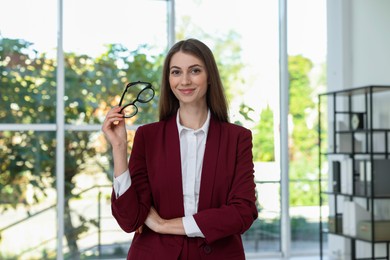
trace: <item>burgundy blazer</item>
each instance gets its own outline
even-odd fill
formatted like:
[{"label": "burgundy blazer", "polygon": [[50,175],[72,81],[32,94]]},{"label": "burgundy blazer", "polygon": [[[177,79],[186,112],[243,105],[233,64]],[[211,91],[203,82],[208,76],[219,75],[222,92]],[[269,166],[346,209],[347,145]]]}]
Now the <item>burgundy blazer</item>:
[{"label": "burgundy blazer", "polygon": [[[256,204],[253,158],[252,157],[252,136],[250,130],[234,124],[219,122],[211,115],[209,130],[207,137],[202,171],[198,211],[193,217],[206,238],[189,238],[185,236],[158,234],[144,226],[142,234],[135,234],[131,244],[127,259],[140,259],[144,260],[205,259],[216,260],[237,259],[245,259],[241,236],[251,225],[258,215]],[[180,147],[176,116],[172,116],[170,119],[142,126],[137,129],[129,162],[129,167],[132,183],[130,188],[122,195],[117,200],[112,193],[112,213],[122,229],[127,232],[133,232],[144,223],[152,204],[163,219],[170,219],[184,216]]]}]

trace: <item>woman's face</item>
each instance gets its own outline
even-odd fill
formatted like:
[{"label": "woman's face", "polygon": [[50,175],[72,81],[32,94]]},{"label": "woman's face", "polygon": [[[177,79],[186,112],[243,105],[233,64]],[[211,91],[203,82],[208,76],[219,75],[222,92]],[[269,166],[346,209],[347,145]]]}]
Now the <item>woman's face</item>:
[{"label": "woman's face", "polygon": [[176,52],[172,57],[170,62],[169,75],[169,81],[171,89],[180,102],[180,106],[189,105],[196,105],[203,106],[206,102],[206,95],[208,84],[207,79],[208,77],[205,65],[200,59],[193,55],[181,52]]}]

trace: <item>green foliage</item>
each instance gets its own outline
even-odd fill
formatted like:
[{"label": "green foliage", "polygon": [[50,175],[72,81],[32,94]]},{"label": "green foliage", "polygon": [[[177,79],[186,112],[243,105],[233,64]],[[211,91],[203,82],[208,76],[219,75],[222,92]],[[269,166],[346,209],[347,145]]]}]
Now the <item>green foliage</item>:
[{"label": "green foliage", "polygon": [[[316,112],[316,104],[314,101],[315,95],[314,88],[311,87],[308,74],[312,68],[312,64],[310,60],[301,56],[294,56],[289,57],[290,93],[290,105],[289,109],[292,117],[292,131],[290,152],[292,160],[313,159],[313,157],[317,155],[314,151],[317,147],[317,133],[314,122],[310,127],[309,116],[311,112]],[[312,119],[311,119],[313,121],[317,121]]]},{"label": "green foliage", "polygon": [[[319,205],[319,201],[317,180],[318,176],[318,135],[317,130],[318,123],[316,101],[319,89],[312,86],[309,75],[313,67],[312,61],[302,56],[289,56],[289,113],[292,120],[291,129],[289,135],[289,162],[290,186],[290,205],[295,206]],[[274,161],[273,112],[268,108],[261,112],[259,123],[253,129],[253,152],[255,161]],[[323,77],[315,84],[324,84],[324,78]]]},{"label": "green foliage", "polygon": [[53,100],[50,100],[50,96],[56,88],[53,83],[54,73],[54,61],[46,59],[44,56],[38,56],[37,52],[31,49],[31,43],[21,40],[0,38],[0,54],[1,60],[0,64],[1,82],[0,122],[1,123],[47,123],[54,120],[54,111]]},{"label": "green foliage", "polygon": [[316,89],[310,85],[310,81],[309,74],[313,66],[312,62],[306,58],[299,55],[289,57],[289,70],[290,84],[289,88],[290,94],[290,114],[292,117],[292,131],[289,137],[290,171],[290,203],[292,206],[305,205],[319,205],[318,186],[317,177],[318,154],[317,117],[313,118],[312,115],[317,115],[315,99],[317,96]]},{"label": "green foliage", "polygon": [[[55,111],[52,98],[55,88],[53,83],[54,73],[53,61],[37,54],[37,52],[31,49],[31,43],[21,40],[0,38],[0,55],[1,59],[0,66],[1,81],[0,102],[0,123],[46,123],[55,121]],[[45,187],[53,181],[52,177],[55,146],[55,132],[39,132],[29,131],[13,132],[5,131],[0,133],[0,159],[2,157],[0,181],[0,200],[4,204],[3,209],[17,204],[26,202],[26,189],[30,185],[35,187],[34,199],[38,200],[45,196]]]},{"label": "green foliage", "polygon": [[[101,124],[108,109],[118,104],[118,98],[122,93],[126,83],[137,80],[148,81],[152,83],[158,96],[161,73],[162,55],[153,57],[149,55],[147,47],[143,46],[134,51],[130,51],[120,45],[109,45],[106,52],[97,58],[71,53],[65,53],[65,123],[78,125],[87,124]],[[56,61],[43,53],[41,54],[31,48],[32,44],[23,40],[0,38],[0,53],[1,57],[0,68],[1,81],[0,102],[0,123],[17,123],[21,124],[52,123],[56,122],[56,93],[57,89],[56,74]],[[0,159],[2,157],[0,181],[0,205],[2,210],[22,204],[28,204],[42,201],[46,196],[46,189],[55,187],[55,165],[56,133],[52,131],[20,131],[16,132],[2,131],[0,135]],[[101,146],[94,143],[95,135],[87,131],[65,131],[65,197],[70,198],[73,190],[76,186],[75,177],[81,173],[88,173],[88,162],[94,161],[94,167],[100,167],[96,158],[102,150]],[[67,198],[65,207],[66,234],[70,251],[77,256],[78,252],[76,241],[80,234],[86,232],[89,227],[89,221],[80,220],[78,225],[72,224],[71,207]],[[157,119],[157,97],[147,106],[140,106],[138,115],[132,119],[139,123],[146,123]],[[26,192],[29,187],[33,192],[34,202],[28,200]],[[103,171],[108,169],[99,169]]]},{"label": "green foliage", "polygon": [[308,59],[300,55],[296,56],[289,56],[288,60],[289,82],[290,107],[289,109],[291,114],[296,118],[305,119],[305,114],[308,109],[312,109],[316,106],[313,101],[313,90],[310,85],[310,80],[308,75],[311,70],[313,66],[312,62]]},{"label": "green foliage", "polygon": [[[127,82],[139,80],[152,82],[158,98],[161,70],[162,56],[152,57],[147,56],[147,47],[143,46],[134,51],[130,51],[120,45],[109,45],[106,52],[97,58],[71,53],[65,54],[65,123],[70,124],[101,124],[107,110],[115,105]],[[31,48],[31,43],[21,40],[0,38],[1,72],[0,123],[54,123],[56,119],[56,61],[43,54],[39,54]],[[34,195],[36,201],[42,200],[46,188],[54,187],[55,153],[55,132],[46,132],[25,131],[21,132],[0,132],[0,139],[0,157],[4,159],[1,165],[0,192],[2,202],[15,207],[18,203],[25,202],[25,192],[28,185],[32,185],[35,191]],[[75,185],[74,177],[84,169],[86,161],[96,155],[96,147],[91,146],[91,133],[83,131],[66,131],[65,142],[65,169],[66,195],[70,194]],[[137,123],[149,122],[157,118],[156,110],[158,101],[156,97],[148,106],[140,107],[140,113],[136,116]]]},{"label": "green foliage", "polygon": [[319,237],[319,224],[318,222],[314,222],[308,221],[305,217],[301,216],[296,216],[298,217],[292,217],[291,220],[291,239],[294,241],[318,241]]},{"label": "green foliage", "polygon": [[269,106],[261,111],[259,123],[254,127],[253,132],[254,137],[253,138],[253,153],[254,161],[270,162],[275,160],[274,145],[274,125],[273,112]]}]

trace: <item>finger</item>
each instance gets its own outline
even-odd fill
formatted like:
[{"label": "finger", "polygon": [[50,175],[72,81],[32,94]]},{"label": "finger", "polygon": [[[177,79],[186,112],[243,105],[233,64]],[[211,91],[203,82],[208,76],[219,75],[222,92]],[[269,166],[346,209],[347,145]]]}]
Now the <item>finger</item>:
[{"label": "finger", "polygon": [[122,117],[115,117],[108,119],[109,124],[113,124],[111,123],[118,124],[116,123],[124,120],[124,118]]},{"label": "finger", "polygon": [[151,207],[150,212],[156,215],[158,215],[157,210],[153,207]]},{"label": "finger", "polygon": [[106,119],[103,123],[103,124],[102,128],[106,130],[111,129],[112,127],[112,125],[118,125],[122,120],[123,122],[123,117],[114,117],[110,118],[106,118]]},{"label": "finger", "polygon": [[122,115],[125,113],[122,111],[120,111],[124,108],[122,107],[116,106],[118,107],[115,107],[111,110],[115,113],[117,113]]},{"label": "finger", "polygon": [[135,232],[139,234],[141,234],[143,229],[143,226],[139,226],[141,227],[137,228]]},{"label": "finger", "polygon": [[106,132],[111,131],[113,128],[118,126],[119,125],[124,125],[124,118],[122,113],[120,112],[121,108],[122,107],[114,107],[107,113],[106,117],[103,122],[102,126],[102,130]]},{"label": "finger", "polygon": [[121,109],[123,108],[119,107],[113,107],[115,108],[111,108],[108,112],[106,116],[107,117],[109,117],[115,115],[123,115],[123,113],[121,113]]},{"label": "finger", "polygon": [[119,112],[121,111],[109,111],[106,116],[106,119],[109,119],[114,117],[118,117],[123,118],[123,114],[121,113]]},{"label": "finger", "polygon": [[123,114],[115,112],[116,111],[113,111],[109,112],[106,116],[105,121],[111,123],[114,121],[120,121],[124,119]]}]

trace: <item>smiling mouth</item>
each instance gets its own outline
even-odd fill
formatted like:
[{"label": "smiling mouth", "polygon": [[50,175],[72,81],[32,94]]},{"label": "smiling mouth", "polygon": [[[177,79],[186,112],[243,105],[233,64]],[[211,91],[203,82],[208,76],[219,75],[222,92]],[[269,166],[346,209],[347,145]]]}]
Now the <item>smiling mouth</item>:
[{"label": "smiling mouth", "polygon": [[180,91],[179,89],[180,93],[187,95],[193,93],[194,91],[194,89],[180,89]]}]

